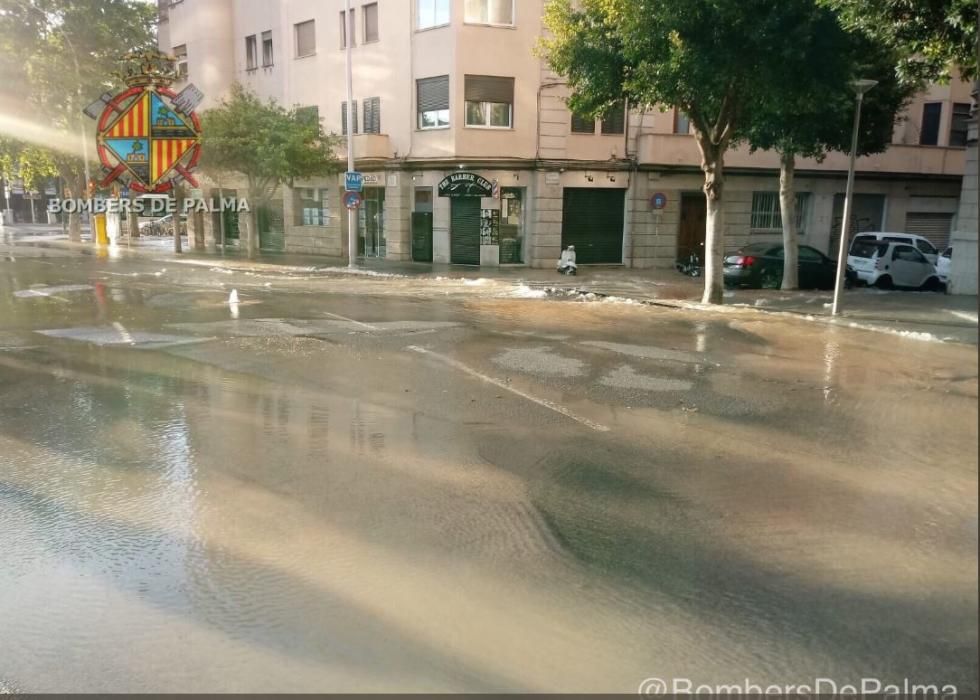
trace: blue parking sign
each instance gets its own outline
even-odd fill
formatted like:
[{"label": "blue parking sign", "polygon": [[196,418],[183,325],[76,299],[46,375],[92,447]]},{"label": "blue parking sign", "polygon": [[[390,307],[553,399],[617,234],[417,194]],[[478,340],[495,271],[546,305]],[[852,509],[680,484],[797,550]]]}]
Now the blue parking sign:
[{"label": "blue parking sign", "polygon": [[347,171],[345,174],[345,190],[352,192],[360,192],[363,188],[363,174],[356,171]]}]

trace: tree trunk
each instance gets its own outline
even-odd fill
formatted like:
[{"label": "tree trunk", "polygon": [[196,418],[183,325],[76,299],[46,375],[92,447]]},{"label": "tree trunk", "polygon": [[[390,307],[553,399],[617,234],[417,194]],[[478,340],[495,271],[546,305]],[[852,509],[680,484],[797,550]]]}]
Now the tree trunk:
[{"label": "tree trunk", "polygon": [[799,270],[799,246],[796,222],[796,197],[794,181],[795,173],[795,155],[791,152],[782,152],[780,156],[780,207],[782,226],[784,262],[781,289],[786,290],[794,290],[798,288],[799,284],[798,274]]},{"label": "tree trunk", "polygon": [[175,211],[172,218],[173,224],[173,234],[174,252],[178,254],[182,253],[182,240],[180,226],[179,214]]},{"label": "tree trunk", "polygon": [[68,214],[68,233],[69,241],[74,242],[81,242],[81,220],[80,215],[76,210]]},{"label": "tree trunk", "polygon": [[725,227],[724,223],[723,192],[724,184],[723,161],[724,149],[713,147],[702,153],[702,169],[705,174],[704,190],[707,204],[705,245],[703,266],[704,288],[702,303],[711,304],[723,304],[723,267],[722,263]]}]

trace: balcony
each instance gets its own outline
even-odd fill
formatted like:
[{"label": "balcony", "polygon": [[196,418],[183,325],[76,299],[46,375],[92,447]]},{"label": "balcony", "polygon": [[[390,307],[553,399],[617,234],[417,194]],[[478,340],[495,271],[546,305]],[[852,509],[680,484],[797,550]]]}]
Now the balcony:
[{"label": "balcony", "polygon": [[[388,134],[354,134],[354,152],[356,160],[385,160],[393,157],[390,140]],[[337,152],[338,158],[347,159],[346,143],[341,143]]]},{"label": "balcony", "polygon": [[[857,158],[857,172],[868,173],[948,176],[962,176],[964,172],[966,149],[941,147],[893,144],[883,153]],[[685,166],[700,166],[700,154],[693,136],[670,134],[642,134],[637,141],[637,155],[640,165]],[[770,151],[759,151],[753,154],[745,145],[728,151],[725,158],[725,168],[779,169],[779,159],[777,153]],[[848,155],[833,151],[821,162],[808,158],[798,158],[796,165],[798,171],[818,171],[846,173],[848,165]]]}]

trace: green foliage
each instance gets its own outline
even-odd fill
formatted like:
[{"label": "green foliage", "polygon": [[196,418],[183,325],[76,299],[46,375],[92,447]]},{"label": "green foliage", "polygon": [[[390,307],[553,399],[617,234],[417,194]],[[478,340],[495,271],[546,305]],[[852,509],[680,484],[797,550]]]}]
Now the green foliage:
[{"label": "green foliage", "polygon": [[237,84],[232,87],[230,96],[218,106],[202,113],[202,169],[218,172],[235,172],[246,176],[249,182],[250,195],[257,199],[266,198],[277,184],[290,184],[295,179],[339,172],[343,168],[334,151],[339,142],[338,136],[325,134],[319,120],[311,119],[305,109],[287,109],[272,101],[264,102]]},{"label": "green foliage", "polygon": [[[6,0],[0,8],[0,106],[5,114],[69,134],[80,145],[72,151],[55,151],[38,142],[23,150],[29,159],[24,166],[30,171],[41,172],[52,163],[70,183],[78,183],[82,170],[82,160],[79,155],[82,128],[94,134],[94,123],[80,111],[105,91],[120,87],[113,75],[118,68],[118,58],[127,51],[155,46],[156,9],[153,5],[137,0]],[[18,138],[21,134],[7,133],[2,136]]]},{"label": "green foliage", "polygon": [[899,71],[904,83],[917,84],[930,80],[948,80],[951,76],[951,68],[954,64],[965,79],[977,79],[978,4],[976,0],[819,0],[838,11],[846,28],[856,30],[877,44],[888,46],[902,54]]},{"label": "green foliage", "polygon": [[784,83],[770,95],[757,102],[749,112],[749,118],[741,130],[753,149],[774,149],[782,153],[822,159],[828,151],[848,152],[851,146],[855,100],[852,81],[859,78],[874,79],[879,83],[864,96],[858,146],[858,155],[883,152],[890,145],[897,116],[910,100],[916,88],[899,80],[897,72],[899,58],[890,48],[874,44],[863,36],[844,32],[832,11],[814,6],[808,32],[800,36],[799,48],[808,55],[821,58],[810,62],[806,71],[787,72]]}]

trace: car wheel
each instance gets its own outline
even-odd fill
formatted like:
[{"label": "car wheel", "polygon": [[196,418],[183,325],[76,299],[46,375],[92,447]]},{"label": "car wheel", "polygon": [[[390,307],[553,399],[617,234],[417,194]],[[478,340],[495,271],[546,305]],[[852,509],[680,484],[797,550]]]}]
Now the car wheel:
[{"label": "car wheel", "polygon": [[886,290],[890,290],[894,288],[893,279],[888,275],[884,275],[876,280],[875,286],[880,289]]},{"label": "car wheel", "polygon": [[920,287],[925,291],[940,291],[941,287],[940,280],[936,277],[931,277]]},{"label": "car wheel", "polygon": [[760,286],[764,289],[779,289],[782,281],[782,273],[772,268],[767,268],[762,271],[760,279]]}]

